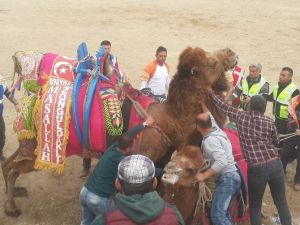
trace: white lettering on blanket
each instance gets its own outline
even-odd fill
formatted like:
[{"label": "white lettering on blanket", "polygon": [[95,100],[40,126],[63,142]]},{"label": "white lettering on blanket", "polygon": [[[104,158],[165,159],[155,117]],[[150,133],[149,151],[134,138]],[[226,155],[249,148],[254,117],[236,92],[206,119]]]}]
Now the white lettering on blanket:
[{"label": "white lettering on blanket", "polygon": [[49,82],[50,86],[45,94],[42,110],[42,121],[41,144],[41,153],[40,160],[49,162],[57,164],[63,164],[62,152],[65,148],[64,144],[65,128],[65,119],[67,107],[68,98],[72,90],[72,83],[68,81],[57,78],[51,78]]}]

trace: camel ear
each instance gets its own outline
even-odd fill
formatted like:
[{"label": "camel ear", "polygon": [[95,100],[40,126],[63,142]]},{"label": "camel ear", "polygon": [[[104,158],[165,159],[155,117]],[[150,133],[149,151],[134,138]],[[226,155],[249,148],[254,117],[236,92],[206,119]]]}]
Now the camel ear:
[{"label": "camel ear", "polygon": [[157,186],[157,179],[155,176],[153,179],[152,185],[152,189],[155,190]]}]

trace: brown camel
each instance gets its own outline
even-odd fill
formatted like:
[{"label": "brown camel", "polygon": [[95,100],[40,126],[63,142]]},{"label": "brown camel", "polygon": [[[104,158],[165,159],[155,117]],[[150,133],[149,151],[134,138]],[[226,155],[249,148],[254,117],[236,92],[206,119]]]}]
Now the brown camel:
[{"label": "brown camel", "polygon": [[[205,160],[202,154],[202,150],[197,146],[188,145],[179,150],[178,153],[173,156],[171,160],[166,166],[164,170],[165,172],[162,178],[163,186],[163,197],[165,201],[175,204],[182,215],[186,224],[189,225],[194,225],[199,223],[206,225],[212,224],[210,220],[209,212],[206,206],[206,202],[210,202],[212,199],[212,192],[215,186],[213,177],[204,182],[196,182],[196,174],[209,168],[209,164]],[[246,218],[242,218],[243,214],[238,215],[238,206],[235,197],[230,207],[230,213],[234,222],[238,222],[238,224],[243,224],[248,225],[249,223]]]},{"label": "brown camel", "polygon": [[212,103],[209,90],[212,89],[217,93],[221,93],[227,90],[227,82],[224,73],[235,65],[237,61],[237,57],[234,52],[227,48],[219,50],[213,53],[208,53],[201,49],[188,47],[180,55],[176,74],[171,82],[166,104],[156,104],[152,105],[148,108],[148,112],[154,116],[159,129],[144,129],[141,142],[141,151],[146,155],[156,162],[164,158],[167,163],[172,153],[171,149],[180,149],[184,146],[190,144],[199,145],[199,136],[195,129],[194,120],[199,113],[203,112],[201,103],[205,104],[212,113],[221,127],[225,124],[225,115],[217,111]]},{"label": "brown camel", "polygon": [[[201,152],[200,148],[196,146],[188,145],[178,151],[178,152],[165,167],[165,172],[162,178],[164,185],[164,193],[163,197],[167,202],[171,202],[175,204],[182,215],[186,224],[189,225],[194,224],[198,218],[199,212],[194,213],[196,208],[199,191],[198,185],[195,181],[195,177],[196,173],[200,171],[206,167],[206,164]],[[203,209],[203,204],[199,201],[199,211]],[[208,197],[208,193],[204,193],[204,197]]]}]

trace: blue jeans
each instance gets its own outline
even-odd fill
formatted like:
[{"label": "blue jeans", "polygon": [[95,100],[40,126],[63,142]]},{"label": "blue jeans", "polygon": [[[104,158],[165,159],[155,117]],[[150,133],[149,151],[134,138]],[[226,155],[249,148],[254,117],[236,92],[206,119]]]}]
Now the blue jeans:
[{"label": "blue jeans", "polygon": [[216,181],[216,189],[213,197],[211,213],[211,218],[214,225],[232,225],[232,222],[229,214],[229,210],[228,210],[232,197],[239,191],[241,184],[241,180],[240,176],[237,171],[233,171],[235,172],[229,172],[219,175]]},{"label": "blue jeans", "polygon": [[104,215],[116,209],[116,207],[112,199],[113,198],[104,198],[97,195],[91,192],[87,189],[83,187],[80,193],[80,203],[82,210],[83,214],[82,218],[81,225],[89,225],[92,223],[96,216],[100,215]]},{"label": "blue jeans", "polygon": [[252,225],[261,225],[261,212],[263,196],[265,191],[266,185],[269,184],[270,189],[274,203],[276,206],[280,219],[282,225],[291,225],[291,217],[286,198],[285,193],[285,184],[283,167],[281,161],[278,159],[255,166],[249,166],[248,171],[248,185],[249,199],[250,219]]}]

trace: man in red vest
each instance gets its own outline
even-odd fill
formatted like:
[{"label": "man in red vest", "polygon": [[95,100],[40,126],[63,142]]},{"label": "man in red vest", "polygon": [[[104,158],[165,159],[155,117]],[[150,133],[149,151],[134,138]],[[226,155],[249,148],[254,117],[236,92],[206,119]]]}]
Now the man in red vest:
[{"label": "man in red vest", "polygon": [[155,190],[157,183],[155,176],[155,168],[153,162],[148,157],[141,155],[133,155],[125,157],[119,164],[118,169],[118,177],[115,183],[116,188],[121,192],[116,195],[114,201],[118,209],[109,213],[106,215],[97,217],[91,225],[116,225],[120,224],[125,225],[133,225],[137,224],[158,225],[162,224],[171,225],[179,225],[184,224],[182,217],[175,206],[165,203]]}]

